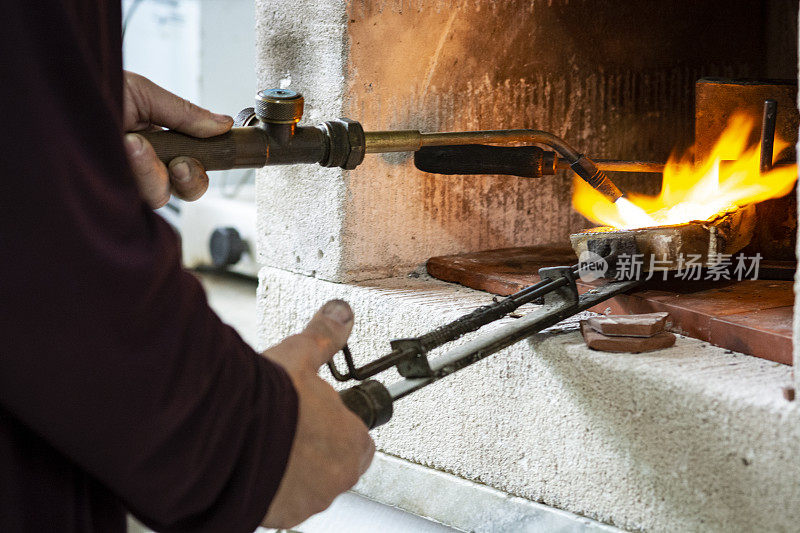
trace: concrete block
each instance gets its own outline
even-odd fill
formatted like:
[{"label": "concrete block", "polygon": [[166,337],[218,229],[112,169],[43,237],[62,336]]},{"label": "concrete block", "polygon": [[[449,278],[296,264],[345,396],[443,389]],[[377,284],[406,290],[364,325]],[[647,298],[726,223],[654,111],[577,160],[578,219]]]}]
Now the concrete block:
[{"label": "concrete block", "polygon": [[[687,531],[718,532],[793,531],[800,522],[800,462],[800,406],[783,398],[781,388],[791,382],[791,367],[729,352],[693,339],[679,337],[674,348],[643,354],[610,354],[588,350],[574,327],[539,334],[397,402],[394,420],[373,433],[380,451],[524,498],[628,529],[660,532]],[[350,346],[361,363],[388,352],[388,339],[422,333],[488,301],[489,295],[427,278],[396,278],[342,285],[271,268],[262,269],[258,299],[263,347],[299,330],[317,307],[330,298],[344,298],[353,304],[357,319]],[[413,510],[424,502],[404,501],[397,505]],[[398,378],[390,370],[383,378],[387,382]],[[429,493],[416,493],[418,499],[431,498]]]},{"label": "concrete block", "polygon": [[[361,121],[367,130],[416,129],[425,131],[536,128],[554,132],[594,157],[664,159],[676,145],[686,145],[692,133],[692,86],[703,75],[758,76],[764,63],[761,28],[743,33],[737,29],[762,15],[764,8],[743,1],[741,10],[720,2],[638,2],[616,7],[603,0],[533,2],[522,0],[298,0],[294,2],[256,1],[258,83],[263,87],[280,84],[301,91],[306,96],[307,121],[313,123],[344,116]],[[353,172],[307,166],[264,169],[258,173],[259,251],[260,263],[335,281],[374,279],[408,271],[431,256],[485,249],[566,242],[567,236],[587,223],[570,208],[571,176],[565,173],[539,180],[500,176],[442,176],[416,172],[409,154],[367,155],[367,161]],[[617,176],[621,187],[655,193],[659,184],[649,176]],[[737,34],[737,55],[732,59],[728,43],[730,34]]]}]

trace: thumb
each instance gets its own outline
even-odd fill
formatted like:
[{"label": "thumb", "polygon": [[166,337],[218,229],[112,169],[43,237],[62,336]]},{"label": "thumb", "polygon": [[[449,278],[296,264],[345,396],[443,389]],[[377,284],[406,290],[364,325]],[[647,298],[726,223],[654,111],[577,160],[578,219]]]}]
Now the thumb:
[{"label": "thumb", "polygon": [[316,349],[309,351],[307,358],[307,362],[317,369],[328,361],[340,350],[344,347],[352,330],[354,319],[353,311],[344,300],[331,300],[325,304],[312,318],[299,336],[304,337],[312,341]]},{"label": "thumb", "polygon": [[315,375],[319,368],[333,357],[346,343],[353,326],[353,313],[349,305],[341,300],[333,300],[328,302],[315,314],[302,332],[286,338],[281,343],[263,352],[264,356],[280,364],[289,371],[290,375],[311,370]]},{"label": "thumb", "polygon": [[136,104],[139,122],[149,124],[166,127],[191,136],[204,138],[222,134],[228,131],[233,126],[233,119],[226,115],[216,114],[174,94],[159,86],[148,79],[141,76],[130,73],[126,76],[126,90],[131,92],[131,98]]}]

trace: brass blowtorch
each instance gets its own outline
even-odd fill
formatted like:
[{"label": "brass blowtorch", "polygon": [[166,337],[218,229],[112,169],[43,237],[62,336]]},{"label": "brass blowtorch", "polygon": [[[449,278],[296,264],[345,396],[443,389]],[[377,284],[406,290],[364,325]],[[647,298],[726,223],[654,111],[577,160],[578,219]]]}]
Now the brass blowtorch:
[{"label": "brass blowtorch", "polygon": [[[607,161],[596,164],[574,149],[562,139],[548,132],[530,129],[460,132],[423,133],[417,130],[404,130],[365,132],[359,122],[344,118],[328,121],[316,126],[300,126],[304,104],[302,94],[286,89],[261,90],[256,96],[255,107],[245,109],[237,115],[234,129],[224,134],[209,138],[195,138],[170,130],[141,133],[152,145],[161,161],[167,164],[175,157],[188,156],[197,160],[208,170],[220,170],[306,163],[351,170],[361,164],[368,153],[415,152],[415,166],[422,171],[444,174],[503,174],[534,178],[554,174],[558,168],[570,168],[594,188],[613,201],[624,196],[602,170],[660,172],[664,164],[645,162]],[[521,144],[543,144],[554,149],[556,153],[533,146],[499,147],[485,144]]]},{"label": "brass blowtorch", "polygon": [[[607,161],[595,164],[552,133],[531,129],[464,132],[425,133],[415,130],[365,132],[360,123],[342,117],[316,126],[298,126],[305,102],[299,93],[282,88],[258,92],[255,107],[246,109],[237,115],[234,128],[226,134],[210,138],[196,138],[172,131],[142,132],[165,165],[177,156],[191,156],[209,170],[222,170],[315,162],[326,167],[357,168],[367,153],[414,152],[415,166],[422,171],[444,174],[503,174],[534,178],[554,174],[558,168],[569,168],[612,201],[623,198],[623,193],[612,183],[603,170],[661,172],[663,163]],[[339,381],[358,380],[359,384],[339,392],[344,404],[371,428],[386,423],[392,416],[394,402],[525,337],[636,285],[638,281],[612,283],[579,296],[574,281],[580,265],[540,269],[541,282],[495,303],[485,306],[417,338],[398,339],[391,342],[392,352],[357,369],[348,348],[343,350],[348,371],[341,373],[332,360],[328,364],[332,375]],[[429,360],[427,353],[504,316],[508,313],[538,298],[545,298],[545,305],[521,320]],[[403,379],[387,386],[371,378],[394,366]],[[555,153],[535,146],[500,147],[491,144],[540,144],[553,148]]]}]

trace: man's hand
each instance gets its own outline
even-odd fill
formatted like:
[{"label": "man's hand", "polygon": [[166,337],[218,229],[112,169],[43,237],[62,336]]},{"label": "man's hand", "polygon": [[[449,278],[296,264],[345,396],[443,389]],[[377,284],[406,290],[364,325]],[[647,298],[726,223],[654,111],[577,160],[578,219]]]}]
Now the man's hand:
[{"label": "man's hand", "polygon": [[292,380],[299,399],[299,409],[297,427],[287,467],[277,492],[262,523],[265,527],[288,528],[327,508],[336,496],[352,487],[369,466],[375,450],[374,445],[363,422],[345,407],[336,391],[317,375],[317,370],[345,345],[353,325],[353,314],[346,302],[336,300],[326,303],[315,315],[302,333],[287,338],[280,344],[264,352],[265,356],[283,366]]},{"label": "man's hand", "polygon": [[[195,105],[167,91],[142,76],[129,72],[124,72],[124,115],[123,124],[125,132],[150,131],[166,127],[196,137],[204,138],[226,133],[232,126],[233,120],[230,116],[216,114]],[[189,157],[177,157],[170,162],[169,169],[158,159],[151,145],[142,136],[129,132],[124,139],[127,154],[143,199],[153,208],[160,208],[168,202],[171,191],[180,198],[191,201],[200,198],[208,188],[208,176],[198,161]]]}]

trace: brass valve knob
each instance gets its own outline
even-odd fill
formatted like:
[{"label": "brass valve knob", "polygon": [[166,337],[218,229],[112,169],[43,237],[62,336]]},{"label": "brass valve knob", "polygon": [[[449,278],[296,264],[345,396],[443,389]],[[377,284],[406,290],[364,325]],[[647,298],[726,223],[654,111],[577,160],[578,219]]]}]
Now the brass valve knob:
[{"label": "brass valve knob", "polygon": [[286,89],[270,89],[257,92],[255,103],[255,113],[259,120],[266,123],[281,124],[295,124],[299,122],[302,117],[304,104],[303,96],[299,93]]}]

